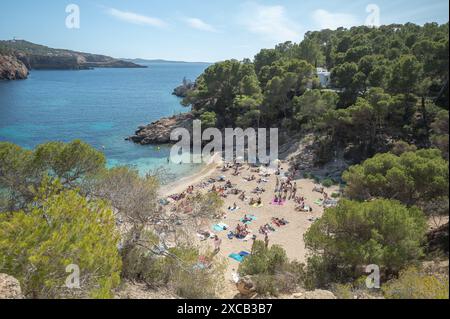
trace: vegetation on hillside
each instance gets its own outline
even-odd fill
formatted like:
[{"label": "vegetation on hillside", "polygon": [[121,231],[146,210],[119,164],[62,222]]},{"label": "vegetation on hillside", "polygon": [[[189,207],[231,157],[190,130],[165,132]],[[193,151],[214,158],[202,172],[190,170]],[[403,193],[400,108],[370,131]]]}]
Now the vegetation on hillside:
[{"label": "vegetation on hillside", "polygon": [[[320,145],[319,162],[331,160],[339,149],[345,148],[351,159],[360,164],[350,167],[343,175],[345,186],[343,197],[337,207],[326,209],[322,218],[315,222],[304,236],[306,246],[311,252],[306,265],[289,261],[283,248],[278,246],[266,247],[263,242],[255,241],[251,255],[240,266],[239,273],[254,277],[259,294],[274,295],[291,291],[299,285],[312,289],[335,285],[346,296],[344,285],[357,282],[365,273],[365,265],[379,265],[385,285],[382,291],[387,298],[439,298],[449,296],[440,279],[416,268],[424,258],[428,216],[448,216],[448,34],[448,25],[430,23],[423,26],[411,24],[383,26],[379,28],[360,27],[309,32],[301,43],[283,43],[272,49],[264,49],[252,60],[229,60],[212,65],[200,76],[183,101],[184,105],[191,105],[194,115],[203,121],[203,127],[281,127],[286,133],[313,133]],[[126,166],[107,170],[105,156],[80,140],[69,143],[52,142],[27,150],[10,143],[0,143],[0,271],[18,277],[27,297],[44,298],[88,297],[111,298],[122,280],[140,281],[152,288],[171,286],[181,297],[194,298],[216,297],[224,266],[213,253],[198,251],[177,226],[197,226],[203,218],[214,218],[223,201],[215,194],[191,196],[192,211],[189,216],[168,213],[158,199],[159,178],[156,173],[143,176]],[[67,276],[66,267],[71,264],[79,265],[84,289],[74,292],[63,287]],[[314,67],[327,67],[332,73],[332,88],[322,88]],[[22,48],[34,52],[44,49],[39,46]],[[331,185],[333,180],[323,180],[324,185]],[[0,42],[0,52],[7,50]],[[167,246],[169,234],[172,246]]]},{"label": "vegetation on hillside", "polygon": [[[232,60],[217,63],[211,66],[197,79],[195,87],[183,101],[183,105],[191,105],[194,113],[200,118],[206,113],[208,119],[216,119],[216,127],[240,126],[245,127],[279,127],[295,133],[299,131],[314,131],[329,155],[339,148],[352,148],[350,159],[361,161],[381,151],[390,151],[393,142],[403,140],[420,147],[435,145],[448,155],[445,144],[448,139],[448,132],[443,125],[448,117],[448,61],[449,51],[448,40],[449,34],[448,23],[441,25],[430,23],[420,26],[408,23],[404,25],[390,25],[377,28],[364,27],[340,28],[335,31],[327,30],[306,33],[304,40],[298,44],[289,42],[281,44],[272,49],[264,49],[256,55],[253,61],[247,60],[242,61]],[[314,67],[325,67],[332,71],[332,92],[321,88]],[[332,159],[330,155],[322,161]]]},{"label": "vegetation on hillside", "polygon": [[[207,298],[216,297],[224,270],[223,265],[213,254],[200,252],[191,242],[179,225],[186,227],[197,225],[202,218],[213,218],[224,203],[216,194],[199,195],[191,198],[193,210],[190,215],[179,215],[168,212],[159,201],[159,177],[158,172],[142,177],[134,170],[127,167],[106,168],[104,155],[80,140],[69,143],[53,142],[41,145],[30,151],[10,143],[0,143],[0,272],[15,276],[20,282],[26,297],[33,298],[112,298],[123,280],[142,282],[151,288],[170,286],[179,296],[187,298]],[[72,265],[79,267],[81,289],[72,289],[66,286],[66,280],[72,274],[66,268]],[[168,241],[175,247],[168,248]]]}]

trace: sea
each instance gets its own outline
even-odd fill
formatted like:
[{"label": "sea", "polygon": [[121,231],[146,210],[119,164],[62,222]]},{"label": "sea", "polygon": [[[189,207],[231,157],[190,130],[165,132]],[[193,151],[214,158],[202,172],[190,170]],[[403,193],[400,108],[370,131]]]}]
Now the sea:
[{"label": "sea", "polygon": [[40,144],[52,141],[68,142],[77,139],[83,140],[105,154],[108,167],[129,166],[139,170],[140,174],[144,175],[161,169],[175,179],[194,173],[200,169],[199,165],[192,164],[175,165],[167,161],[170,151],[170,146],[141,146],[125,140],[126,137],[133,135],[139,126],[148,124],[160,118],[185,112],[190,110],[180,105],[180,99],[172,95],[173,88],[181,84],[183,77],[194,81],[209,65],[205,63],[190,63],[157,62],[146,64],[147,68],[131,69],[99,69],[77,71],[43,70],[32,70],[28,79],[17,81],[0,81],[0,140],[14,143],[31,150]]}]

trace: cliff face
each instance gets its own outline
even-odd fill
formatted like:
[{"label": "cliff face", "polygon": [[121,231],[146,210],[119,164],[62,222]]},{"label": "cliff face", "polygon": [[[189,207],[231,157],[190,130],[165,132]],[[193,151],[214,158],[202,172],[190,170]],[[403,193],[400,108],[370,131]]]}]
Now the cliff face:
[{"label": "cliff face", "polygon": [[26,79],[28,75],[28,70],[24,63],[23,63],[14,56],[4,55],[0,55],[0,80],[11,80]]},{"label": "cliff face", "polygon": [[186,113],[178,115],[167,118],[163,118],[146,126],[142,126],[136,131],[135,135],[126,139],[142,145],[155,144],[168,144],[173,143],[170,139],[170,135],[173,130],[177,128],[184,128],[188,130],[188,131],[192,131],[192,127],[194,116],[190,113]]},{"label": "cliff face", "polygon": [[77,70],[96,68],[144,68],[146,67],[134,63],[120,60],[107,56],[60,49],[55,49],[21,40],[13,40],[11,41],[0,41],[0,54],[14,57],[25,65],[28,70],[37,69]]}]

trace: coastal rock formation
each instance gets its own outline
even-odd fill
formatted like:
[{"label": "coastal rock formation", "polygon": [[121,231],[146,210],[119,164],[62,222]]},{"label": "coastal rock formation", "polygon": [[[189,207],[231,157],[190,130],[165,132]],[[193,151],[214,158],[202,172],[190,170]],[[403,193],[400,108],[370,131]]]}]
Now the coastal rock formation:
[{"label": "coastal rock formation", "polygon": [[182,84],[174,89],[174,90],[172,94],[178,97],[183,98],[187,96],[189,92],[195,88],[195,83],[191,81],[184,78]]},{"label": "coastal rock formation", "polygon": [[0,41],[0,54],[13,57],[21,62],[28,70],[38,69],[77,70],[84,70],[94,68],[144,68],[147,66],[142,66],[134,63],[117,59],[107,56],[80,52],[60,49],[55,49],[22,40],[12,40],[8,41]]},{"label": "coastal rock formation", "polygon": [[4,274],[0,274],[0,299],[22,299],[24,298],[22,294],[20,285],[17,279],[8,275]]},{"label": "coastal rock formation", "polygon": [[142,126],[136,131],[135,135],[126,139],[142,145],[155,144],[167,144],[171,143],[170,135],[173,130],[177,128],[184,128],[192,132],[192,124],[195,117],[190,113],[185,113],[166,118],[163,118],[146,126]]},{"label": "coastal rock formation", "polygon": [[0,55],[0,80],[11,80],[26,79],[28,75],[28,70],[24,63],[23,63],[13,56],[5,55]]}]

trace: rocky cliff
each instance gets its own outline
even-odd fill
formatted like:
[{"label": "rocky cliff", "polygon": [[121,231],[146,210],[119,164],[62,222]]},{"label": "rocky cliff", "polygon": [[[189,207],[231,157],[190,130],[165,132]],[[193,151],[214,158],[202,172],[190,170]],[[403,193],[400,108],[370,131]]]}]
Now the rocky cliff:
[{"label": "rocky cliff", "polygon": [[191,131],[194,117],[191,113],[183,113],[183,114],[161,119],[148,125],[139,127],[139,128],[135,133],[135,135],[126,139],[136,143],[144,145],[153,144],[166,144],[171,143],[170,139],[170,135],[173,130],[177,128],[185,128]]},{"label": "rocky cliff", "polygon": [[26,79],[28,75],[28,70],[24,63],[17,59],[16,57],[7,55],[0,55],[0,80],[11,80]]},{"label": "rocky cliff", "polygon": [[[0,41],[0,55],[5,56],[14,57],[26,66],[27,70],[38,69],[79,70],[95,68],[144,68],[146,67],[134,63],[117,59],[107,56],[80,52],[60,49],[55,49],[22,40],[11,40],[9,41]],[[6,62],[0,60],[0,67],[5,68]]]}]

